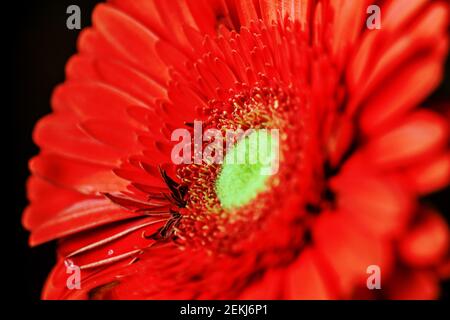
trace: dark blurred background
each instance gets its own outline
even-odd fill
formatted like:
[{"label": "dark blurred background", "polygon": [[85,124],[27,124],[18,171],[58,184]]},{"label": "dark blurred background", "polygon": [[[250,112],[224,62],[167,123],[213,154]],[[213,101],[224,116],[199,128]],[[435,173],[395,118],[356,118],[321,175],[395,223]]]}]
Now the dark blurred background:
[{"label": "dark blurred background", "polygon": [[[54,263],[55,243],[46,244],[30,249],[27,245],[28,233],[23,229],[20,222],[22,211],[27,203],[25,192],[25,182],[29,172],[27,166],[28,159],[39,152],[31,139],[32,130],[36,121],[44,115],[50,112],[50,96],[55,85],[64,81],[64,67],[67,60],[76,50],[76,41],[79,31],[66,29],[67,7],[74,4],[81,8],[81,28],[91,25],[90,15],[97,1],[89,0],[47,0],[18,2],[12,11],[3,11],[3,15],[12,20],[7,27],[7,43],[11,55],[6,62],[10,73],[7,86],[11,100],[9,105],[2,106],[12,113],[11,121],[8,116],[4,121],[8,129],[4,140],[12,135],[13,151],[12,164],[2,169],[13,176],[3,183],[12,193],[12,201],[8,198],[3,200],[8,205],[2,214],[13,221],[2,224],[7,231],[12,232],[11,238],[7,238],[5,245],[12,248],[12,257],[3,257],[2,260],[7,259],[6,267],[18,275],[11,275],[13,290],[17,291],[15,298],[31,300],[38,300],[43,283]],[[427,201],[433,203],[449,218],[450,189],[428,196]],[[430,98],[430,102],[450,101],[450,64],[447,63],[446,78],[443,84]],[[449,286],[447,282],[444,292],[444,298],[449,299]],[[12,188],[8,185],[12,180]]]}]

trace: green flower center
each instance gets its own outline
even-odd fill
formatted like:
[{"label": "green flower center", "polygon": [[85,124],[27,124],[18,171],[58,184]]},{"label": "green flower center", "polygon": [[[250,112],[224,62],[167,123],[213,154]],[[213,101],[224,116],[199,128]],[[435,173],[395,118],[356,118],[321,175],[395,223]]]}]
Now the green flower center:
[{"label": "green flower center", "polygon": [[258,194],[267,190],[269,178],[278,170],[279,152],[278,132],[274,133],[265,129],[260,129],[253,132],[237,143],[226,155],[219,175],[216,181],[216,194],[223,208],[230,210],[239,208],[247,204],[256,198]]}]

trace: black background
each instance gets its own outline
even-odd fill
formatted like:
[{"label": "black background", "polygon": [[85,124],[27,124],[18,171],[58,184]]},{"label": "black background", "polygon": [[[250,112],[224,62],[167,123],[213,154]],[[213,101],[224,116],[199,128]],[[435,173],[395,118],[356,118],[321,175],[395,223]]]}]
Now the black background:
[{"label": "black background", "polygon": [[[17,273],[11,275],[13,290],[17,292],[17,298],[38,300],[43,283],[54,262],[55,243],[47,244],[31,249],[27,245],[28,234],[22,227],[20,221],[23,208],[27,205],[24,185],[29,174],[27,163],[30,157],[37,154],[38,150],[31,140],[32,129],[36,121],[44,115],[50,112],[50,96],[55,85],[64,81],[64,67],[68,59],[76,50],[76,41],[79,31],[66,29],[66,9],[69,5],[76,4],[81,8],[81,20],[82,28],[90,25],[90,15],[97,1],[53,0],[55,1],[28,1],[17,4],[10,11],[3,11],[4,20],[10,20],[4,28],[8,37],[3,39],[9,49],[10,55],[6,66],[10,74],[7,80],[7,93],[11,98],[9,104],[3,106],[3,110],[8,110],[7,117],[3,119],[3,126],[8,128],[3,141],[12,141],[12,157],[8,156],[12,162],[9,167],[3,166],[5,177],[12,173],[12,178],[6,179],[1,184],[13,193],[10,199],[4,192],[2,202],[8,205],[1,210],[3,215],[12,219],[12,223],[4,222],[2,227],[13,234],[7,239],[4,245],[12,250],[12,254],[1,257],[2,263],[10,272]],[[429,197],[426,201],[432,202],[448,217],[449,213],[450,191],[446,189]],[[430,101],[450,101],[450,80],[449,63],[447,63],[446,79],[439,89],[431,96]],[[444,295],[448,299],[448,283]]]}]

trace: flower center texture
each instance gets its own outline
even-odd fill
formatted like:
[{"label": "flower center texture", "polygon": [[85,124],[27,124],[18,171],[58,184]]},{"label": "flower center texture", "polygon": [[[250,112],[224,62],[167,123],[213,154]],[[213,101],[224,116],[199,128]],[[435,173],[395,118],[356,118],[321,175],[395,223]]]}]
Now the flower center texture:
[{"label": "flower center texture", "polygon": [[237,144],[226,156],[216,183],[216,193],[223,208],[228,209],[235,209],[247,204],[257,196],[261,192],[266,190],[269,177],[274,173],[275,166],[274,162],[278,161],[277,154],[278,144],[266,130],[260,130],[252,133]]},{"label": "flower center texture", "polygon": [[[207,38],[199,50],[200,56],[195,62],[186,66],[189,71],[182,75],[174,74],[174,83],[169,94],[178,103],[190,101],[197,114],[197,118],[191,118],[184,124],[187,129],[193,131],[195,121],[202,121],[203,132],[209,129],[219,130],[224,138],[224,162],[220,164],[208,162],[177,165],[177,178],[186,190],[184,207],[180,209],[181,219],[176,231],[177,243],[182,247],[201,247],[212,253],[235,252],[254,237],[273,237],[274,228],[292,231],[285,236],[295,238],[283,243],[284,249],[292,251],[292,246],[299,248],[312,223],[310,218],[322,210],[324,203],[326,152],[325,148],[338,114],[335,108],[343,97],[336,92],[339,88],[336,73],[324,48],[316,47],[313,51],[300,24],[287,20],[276,27],[254,23],[250,28],[242,27],[240,34],[234,32],[218,36],[215,40]],[[227,132],[249,131],[253,131],[242,140],[230,141]],[[259,160],[258,144],[252,146],[251,139],[266,141],[265,155]],[[203,100],[208,102],[198,104],[197,92],[207,92]],[[327,82],[318,76],[327,72]],[[272,136],[274,129],[279,134],[275,140]],[[242,163],[234,163],[237,158],[245,159]],[[222,60],[227,61],[227,66],[220,64]],[[209,141],[202,144],[204,150]],[[250,160],[256,155],[256,162]],[[282,43],[293,45],[285,47]],[[227,148],[231,141],[232,148]]]}]

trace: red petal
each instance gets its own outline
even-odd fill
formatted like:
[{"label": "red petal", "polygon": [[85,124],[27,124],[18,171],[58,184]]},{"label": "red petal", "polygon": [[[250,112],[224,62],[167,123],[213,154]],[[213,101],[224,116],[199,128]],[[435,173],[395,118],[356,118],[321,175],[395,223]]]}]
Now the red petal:
[{"label": "red petal", "polygon": [[332,49],[336,62],[341,69],[347,58],[350,50],[361,32],[361,27],[364,23],[366,18],[366,10],[371,1],[369,0],[354,1],[338,0],[332,0],[331,4],[334,14],[334,18],[332,30]]},{"label": "red petal", "polygon": [[262,279],[251,285],[247,288],[244,291],[239,297],[239,300],[263,300],[280,299],[281,297],[284,277],[284,271],[280,270],[268,270],[264,275]]},{"label": "red petal", "polygon": [[34,140],[39,146],[47,151],[69,158],[77,159],[88,162],[112,167],[120,163],[121,152],[115,150],[109,146],[98,142],[87,135],[80,128],[76,120],[72,115],[65,113],[53,113],[41,119],[37,124],[34,130],[33,135]]},{"label": "red petal", "polygon": [[371,172],[369,168],[364,164],[368,162],[364,158],[358,159],[356,157],[350,159],[340,174],[332,180],[332,186],[337,195],[338,207],[343,215],[366,230],[373,234],[392,237],[400,234],[405,228],[414,209],[414,196],[407,191],[401,181]]},{"label": "red petal", "polygon": [[146,108],[150,108],[142,102],[122,91],[103,83],[97,82],[85,82],[81,83],[68,82],[56,88],[52,97],[52,105],[56,111],[63,110],[73,110],[80,120],[84,120],[92,118],[119,120],[129,120],[129,123],[137,128],[142,128],[142,125],[128,117],[127,111],[127,107],[134,106],[140,106]]},{"label": "red petal", "polygon": [[91,27],[92,28],[86,28],[81,31],[78,40],[78,51],[83,55],[87,57],[103,59],[109,59],[117,61],[126,61],[126,58],[124,58],[122,53],[110,43],[102,36],[98,30]]},{"label": "red petal", "polygon": [[423,110],[414,113],[410,115],[393,129],[378,137],[369,142],[365,149],[368,158],[376,165],[385,169],[409,165],[426,159],[432,156],[444,146],[447,141],[448,135],[448,122],[433,112]]},{"label": "red petal", "polygon": [[278,22],[278,15],[277,11],[278,9],[278,5],[277,1],[269,0],[260,0],[259,2],[261,10],[262,19],[269,25],[270,25],[274,22]]},{"label": "red petal", "polygon": [[76,265],[83,269],[87,269],[97,268],[103,265],[111,265],[126,254],[138,250],[144,250],[155,244],[155,240],[148,237],[155,233],[161,227],[167,222],[169,215],[160,218],[154,217],[147,217],[142,216],[137,219],[129,219],[134,217],[139,217],[138,215],[122,210],[124,219],[129,220],[118,223],[110,224],[103,227],[90,230],[62,240],[58,253],[70,260]]},{"label": "red petal", "polygon": [[119,52],[122,54],[123,58],[137,68],[145,71],[154,79],[164,85],[168,79],[168,69],[159,58],[154,47],[159,38],[148,29],[130,16],[108,5],[100,4],[95,9],[93,13],[93,24],[110,44]]},{"label": "red petal", "polygon": [[99,75],[102,80],[123,91],[145,102],[150,105],[154,103],[156,99],[167,97],[166,88],[165,88],[141,72],[131,67],[121,63],[110,61],[106,59],[101,59],[97,61],[96,65]]},{"label": "red petal", "polygon": [[[383,11],[390,19],[383,16],[382,29],[376,32],[366,32],[361,39],[361,44],[355,50],[355,55],[350,61],[347,73],[348,84],[351,92],[350,109],[374,92],[375,98],[369,98],[370,114],[376,117],[373,122],[378,123],[381,119],[412,107],[415,103],[406,103],[410,101],[422,99],[439,80],[445,54],[445,45],[439,49],[438,43],[446,43],[447,10],[442,3],[436,3],[428,8],[417,18],[417,22],[411,23],[412,27],[400,32],[390,28],[398,28],[399,18],[402,24],[408,21],[412,14],[417,14],[422,0],[406,4],[401,4],[402,8],[398,8],[394,5],[387,4]],[[404,89],[411,87],[405,84],[406,80],[420,90],[414,91],[414,95],[409,96],[411,92]],[[367,114],[364,123],[370,120],[369,114]],[[410,80],[411,74],[416,78]],[[380,110],[380,115],[375,113]],[[428,54],[419,54],[424,52]]]},{"label": "red petal", "polygon": [[[438,46],[438,53],[417,59],[406,67],[400,68],[391,68],[395,71],[395,75],[386,76],[387,79],[383,80],[380,88],[376,89],[374,93],[368,99],[367,103],[363,105],[364,109],[361,115],[361,126],[364,132],[369,135],[373,135],[387,127],[402,116],[408,111],[418,106],[438,85],[442,78],[442,66],[443,48],[447,48],[447,42],[437,41],[432,43]],[[404,49],[399,49],[403,52]]]},{"label": "red petal", "polygon": [[393,275],[393,276],[391,281],[386,289],[387,296],[389,299],[402,300],[430,300],[439,298],[439,290],[438,278],[432,273],[424,271],[401,271],[403,272]]},{"label": "red petal", "polygon": [[125,189],[128,182],[116,176],[110,168],[102,166],[90,164],[52,154],[41,154],[31,160],[29,165],[32,172],[38,176],[44,179],[52,182],[59,186],[77,190],[82,193],[91,194],[98,194],[108,192],[118,192]]},{"label": "red petal", "polygon": [[164,21],[161,17],[157,8],[157,5],[154,0],[136,0],[132,1],[116,0],[111,0],[111,5],[125,12],[129,15],[133,17],[148,28],[160,36],[166,39],[170,39],[169,27],[168,29]]},{"label": "red petal", "polygon": [[[27,183],[27,196],[31,203],[26,209],[23,215],[22,220],[23,225],[28,229],[31,230],[36,228],[67,207],[76,202],[87,199],[87,197],[75,191],[68,189],[60,188],[36,176],[31,176]],[[49,197],[49,193],[54,196]]]},{"label": "red petal", "polygon": [[430,211],[424,214],[426,215],[403,237],[399,245],[400,254],[406,263],[414,267],[423,267],[435,265],[444,260],[445,256],[448,254],[449,244],[449,232],[448,227],[444,219],[440,217],[437,213]]},{"label": "red petal", "polygon": [[320,264],[312,249],[305,249],[305,251],[301,253],[300,257],[292,264],[286,272],[286,290],[285,294],[287,299],[292,299],[297,300],[302,299],[313,300],[332,299],[337,298],[336,293],[332,291],[330,281],[330,276],[324,274],[324,270],[321,270]]},{"label": "red petal", "polygon": [[131,213],[124,210],[113,204],[109,200],[103,199],[93,199],[75,203],[70,207],[54,216],[34,230],[31,235],[29,242],[33,246],[52,240],[66,236],[92,228],[112,222],[125,219],[130,218]]},{"label": "red petal", "polygon": [[357,227],[347,218],[339,213],[322,213],[314,225],[313,230],[313,242],[317,246],[318,252],[335,272],[339,286],[339,291],[343,297],[349,297],[356,286],[361,287],[366,285],[366,281],[368,276],[366,272],[368,266],[372,265],[376,265],[380,267],[384,276],[390,274],[391,255],[390,248],[385,240],[370,235],[363,229]]},{"label": "red petal", "polygon": [[450,154],[445,154],[438,157],[430,159],[428,162],[422,163],[411,167],[406,173],[410,185],[420,194],[427,194],[445,187],[450,183]]},{"label": "red petal", "polygon": [[100,80],[96,67],[94,63],[95,59],[91,57],[80,54],[78,54],[71,57],[68,61],[65,68],[66,72],[66,76],[67,80],[76,80],[80,81],[81,80],[89,80],[91,81],[96,80]]},{"label": "red petal", "polygon": [[242,26],[249,26],[251,21],[255,21],[254,22],[258,21],[258,15],[253,1],[241,0],[236,0],[236,6],[237,12]]},{"label": "red petal", "polygon": [[[81,126],[85,132],[86,132],[91,136],[102,143],[120,151],[123,156],[138,153],[142,148],[138,141],[135,129],[127,123],[117,120],[117,121],[97,119],[93,119],[82,122]],[[97,153],[91,153],[91,155]]]}]

